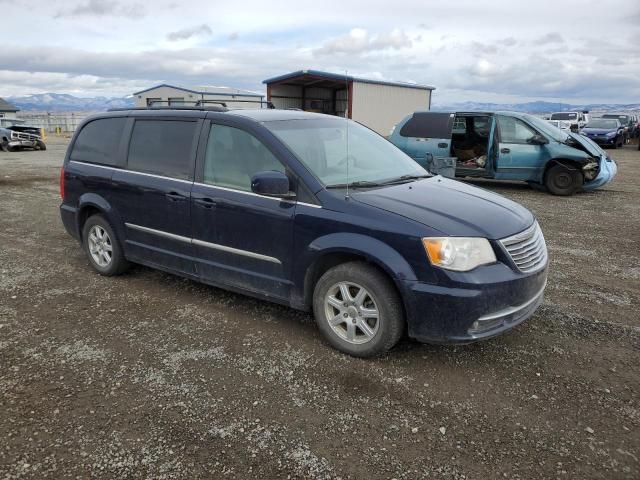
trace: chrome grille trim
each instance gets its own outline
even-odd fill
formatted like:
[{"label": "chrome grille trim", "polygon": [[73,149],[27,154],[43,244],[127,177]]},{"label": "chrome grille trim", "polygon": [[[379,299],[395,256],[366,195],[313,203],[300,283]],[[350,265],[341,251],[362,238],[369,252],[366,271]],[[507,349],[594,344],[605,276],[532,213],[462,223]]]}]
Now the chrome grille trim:
[{"label": "chrome grille trim", "polygon": [[548,257],[546,245],[542,231],[536,221],[533,225],[524,231],[512,236],[499,240],[503,247],[519,270],[524,273],[530,273],[542,269],[546,265]]}]

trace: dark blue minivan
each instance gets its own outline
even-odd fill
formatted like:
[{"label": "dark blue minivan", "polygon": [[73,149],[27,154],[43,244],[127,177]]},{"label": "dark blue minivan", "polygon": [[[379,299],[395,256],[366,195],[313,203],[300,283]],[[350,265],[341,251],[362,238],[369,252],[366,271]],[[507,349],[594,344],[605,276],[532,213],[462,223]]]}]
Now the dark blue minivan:
[{"label": "dark blue minivan", "polygon": [[387,140],[362,125],[341,118],[298,111],[274,110],[227,110],[221,107],[114,111],[90,117],[78,129],[69,146],[60,178],[62,220],[68,232],[79,240],[93,269],[106,276],[122,273],[133,262],[303,310],[312,310],[319,328],[334,348],[361,358],[378,355],[393,347],[405,331],[420,342],[465,343],[495,336],[528,319],[542,301],[547,275],[547,251],[542,232],[533,215],[520,205],[491,192],[439,176],[433,176]]}]

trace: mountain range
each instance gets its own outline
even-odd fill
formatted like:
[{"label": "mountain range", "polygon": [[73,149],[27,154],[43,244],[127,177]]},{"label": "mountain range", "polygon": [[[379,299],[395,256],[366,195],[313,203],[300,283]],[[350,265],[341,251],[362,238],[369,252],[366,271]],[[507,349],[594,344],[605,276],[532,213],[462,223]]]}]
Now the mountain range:
[{"label": "mountain range", "polygon": [[23,96],[7,97],[4,99],[23,111],[28,111],[65,112],[76,111],[91,112],[104,111],[111,108],[123,108],[132,107],[134,102],[132,97],[105,97],[101,96],[88,98],[82,97],[77,97],[69,94],[47,93]]},{"label": "mountain range", "polygon": [[[93,112],[102,111],[112,108],[127,108],[135,105],[132,96],[122,97],[106,97],[102,96],[87,98],[74,96],[69,94],[45,93],[23,96],[7,97],[6,100],[23,111],[69,112],[74,111]],[[636,111],[640,110],[640,103],[630,104],[583,104],[579,105],[563,103],[540,101],[510,104],[471,102],[454,103],[447,105],[441,105],[436,102],[431,106],[433,111],[515,111],[539,114],[563,111],[580,111],[584,110],[596,112],[605,112],[612,111],[621,112]]]},{"label": "mountain range", "polygon": [[432,110],[437,111],[485,111],[489,112],[494,111],[513,111],[538,114],[567,111],[611,112],[609,111],[621,112],[640,111],[640,103],[628,104],[574,104],[540,101],[535,102],[517,103],[511,104],[468,102],[455,103],[447,105],[440,105],[435,102],[432,106]]}]

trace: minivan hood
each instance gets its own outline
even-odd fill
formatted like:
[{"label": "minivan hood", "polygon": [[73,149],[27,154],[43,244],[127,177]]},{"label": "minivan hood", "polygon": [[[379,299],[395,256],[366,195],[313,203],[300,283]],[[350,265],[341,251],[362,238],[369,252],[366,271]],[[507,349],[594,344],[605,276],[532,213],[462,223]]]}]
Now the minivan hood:
[{"label": "minivan hood", "polygon": [[580,134],[570,133],[571,138],[580,144],[589,154],[593,156],[598,157],[602,156],[604,153],[597,145],[588,140],[588,138]]},{"label": "minivan hood", "polygon": [[617,132],[617,128],[610,129],[606,128],[600,128],[584,127],[582,130],[583,132],[588,133],[600,135],[605,134]]},{"label": "minivan hood", "polygon": [[533,223],[534,217],[528,210],[519,204],[495,193],[454,180],[437,176],[422,180],[378,189],[354,192],[352,198],[362,203],[388,211],[411,219],[437,230],[447,236],[485,237],[491,239],[501,239],[523,231]]}]

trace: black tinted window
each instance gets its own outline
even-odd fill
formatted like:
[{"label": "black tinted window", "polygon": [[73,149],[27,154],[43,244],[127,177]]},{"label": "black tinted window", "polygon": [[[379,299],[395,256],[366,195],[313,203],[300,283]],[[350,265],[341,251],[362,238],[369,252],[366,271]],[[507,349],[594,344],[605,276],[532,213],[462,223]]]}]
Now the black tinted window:
[{"label": "black tinted window", "polygon": [[441,138],[443,139],[450,138],[454,120],[454,115],[449,113],[416,112],[404,125],[400,131],[400,135],[404,137],[435,138]]},{"label": "black tinted window", "polygon": [[80,132],[75,142],[70,158],[74,160],[107,165],[117,165],[118,161],[118,152],[122,134],[125,126],[126,118],[110,118],[94,120],[86,125]]},{"label": "black tinted window", "polygon": [[182,179],[188,179],[192,178],[191,158],[196,122],[151,120],[137,120],[134,125],[129,148],[128,163],[128,168],[132,170],[159,175]]}]

